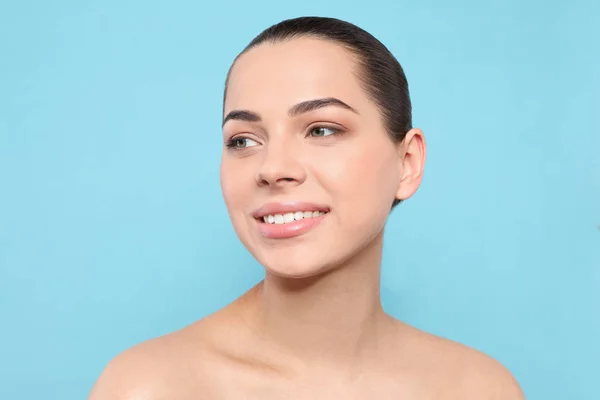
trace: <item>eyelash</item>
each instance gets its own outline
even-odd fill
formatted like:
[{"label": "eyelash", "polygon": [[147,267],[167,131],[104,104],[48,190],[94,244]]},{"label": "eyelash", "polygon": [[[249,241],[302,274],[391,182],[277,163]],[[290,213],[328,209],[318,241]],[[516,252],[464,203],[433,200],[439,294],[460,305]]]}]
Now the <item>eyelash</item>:
[{"label": "eyelash", "polygon": [[245,149],[243,148],[237,148],[236,146],[236,142],[239,140],[246,139],[250,139],[242,136],[238,136],[227,141],[226,146],[226,147],[231,149],[240,150]]},{"label": "eyelash", "polygon": [[[318,129],[325,129],[333,132],[332,134],[327,136],[312,136],[315,138],[324,138],[330,136],[336,136],[343,133],[342,129],[335,127],[322,125],[318,125],[310,128],[309,134]],[[242,136],[237,136],[230,139],[226,142],[226,147],[230,149],[237,150],[242,150],[247,149],[243,147],[241,148],[236,147],[236,142],[240,140],[253,140],[249,138]]]}]

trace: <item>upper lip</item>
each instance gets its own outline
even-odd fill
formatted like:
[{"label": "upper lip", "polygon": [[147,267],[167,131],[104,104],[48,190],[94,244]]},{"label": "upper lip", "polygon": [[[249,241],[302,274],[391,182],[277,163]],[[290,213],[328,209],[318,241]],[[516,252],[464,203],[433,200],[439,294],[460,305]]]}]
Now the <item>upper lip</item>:
[{"label": "upper lip", "polygon": [[261,218],[268,215],[283,214],[299,211],[305,212],[306,211],[321,211],[328,212],[331,208],[320,204],[297,201],[291,201],[289,202],[275,202],[267,203],[261,206],[252,213],[253,218]]}]

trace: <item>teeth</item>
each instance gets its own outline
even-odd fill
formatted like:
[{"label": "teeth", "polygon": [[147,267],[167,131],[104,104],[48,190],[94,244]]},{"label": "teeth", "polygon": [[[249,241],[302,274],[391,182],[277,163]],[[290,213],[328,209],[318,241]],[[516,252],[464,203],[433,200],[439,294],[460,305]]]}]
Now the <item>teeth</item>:
[{"label": "teeth", "polygon": [[283,214],[267,215],[262,218],[265,223],[272,224],[284,224],[308,218],[312,218],[324,215],[327,212],[319,211],[306,211],[304,212],[300,211]]}]

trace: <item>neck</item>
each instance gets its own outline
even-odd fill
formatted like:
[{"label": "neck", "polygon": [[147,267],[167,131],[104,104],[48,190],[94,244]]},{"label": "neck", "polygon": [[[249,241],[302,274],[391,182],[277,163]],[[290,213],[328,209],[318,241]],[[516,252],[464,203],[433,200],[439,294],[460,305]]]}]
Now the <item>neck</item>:
[{"label": "neck", "polygon": [[383,311],[380,295],[381,258],[383,241],[381,233],[371,245],[347,262],[322,275],[300,279],[284,278],[267,273],[264,280],[253,289],[249,306],[252,311],[254,330],[259,333],[263,340],[283,354],[288,354],[305,365],[329,367],[354,366],[376,361],[386,349],[387,338],[393,326],[392,318]]}]

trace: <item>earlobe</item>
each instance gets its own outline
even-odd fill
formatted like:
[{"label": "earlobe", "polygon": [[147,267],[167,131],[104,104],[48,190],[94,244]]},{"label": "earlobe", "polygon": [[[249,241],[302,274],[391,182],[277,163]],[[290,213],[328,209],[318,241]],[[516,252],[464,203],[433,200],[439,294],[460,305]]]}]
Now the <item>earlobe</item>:
[{"label": "earlobe", "polygon": [[423,174],[426,157],[426,147],[425,138],[423,132],[417,128],[412,128],[406,135],[398,149],[400,153],[399,162],[399,174],[400,180],[398,190],[395,197],[399,200],[404,200],[409,198],[414,195],[421,183]]}]

